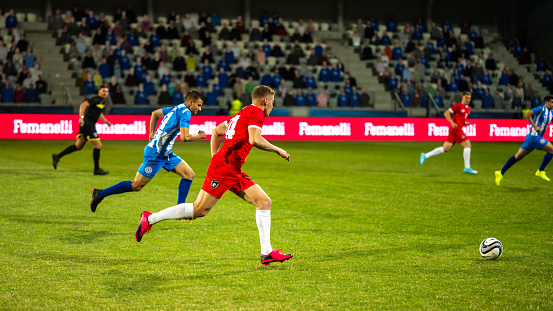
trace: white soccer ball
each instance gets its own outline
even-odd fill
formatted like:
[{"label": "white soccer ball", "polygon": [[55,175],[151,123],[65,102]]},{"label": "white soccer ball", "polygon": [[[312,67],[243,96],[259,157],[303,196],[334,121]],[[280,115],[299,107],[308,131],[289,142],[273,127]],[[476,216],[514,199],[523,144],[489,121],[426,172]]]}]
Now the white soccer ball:
[{"label": "white soccer ball", "polygon": [[503,252],[503,248],[502,243],[498,240],[494,238],[485,238],[480,245],[480,254],[481,254],[483,258],[491,260],[499,258]]}]

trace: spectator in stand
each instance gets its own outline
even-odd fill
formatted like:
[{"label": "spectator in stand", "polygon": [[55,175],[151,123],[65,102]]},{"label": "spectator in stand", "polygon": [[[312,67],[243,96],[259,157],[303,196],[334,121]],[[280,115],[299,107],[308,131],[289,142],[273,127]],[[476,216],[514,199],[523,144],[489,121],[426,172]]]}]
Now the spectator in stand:
[{"label": "spectator in stand", "polygon": [[493,97],[494,108],[504,108],[504,102],[503,98],[499,89],[497,89]]},{"label": "spectator in stand", "polygon": [[402,57],[402,50],[400,46],[399,47],[399,42],[396,42],[394,47],[392,51],[392,59],[395,60],[400,60]]},{"label": "spectator in stand", "polygon": [[164,24],[162,20],[160,20],[156,29],[155,27],[155,33],[157,33],[158,34],[160,39],[167,39],[167,29]]},{"label": "spectator in stand", "polygon": [[[434,101],[439,108],[442,108],[444,106],[443,101],[443,97],[441,95],[439,90],[436,90],[435,93],[434,98],[433,96]],[[430,91],[429,92],[430,94]]]},{"label": "spectator in stand", "polygon": [[390,77],[388,80],[388,88],[390,92],[395,92],[398,86],[398,82],[399,82],[396,76],[395,72],[392,72]]},{"label": "spectator in stand", "polygon": [[186,69],[189,70],[195,71],[196,69],[196,60],[195,56],[191,51],[191,54],[190,52],[186,61]]},{"label": "spectator in stand", "polygon": [[482,99],[483,107],[483,108],[488,109],[490,109],[494,107],[494,104],[493,97],[490,93],[488,88],[485,88],[485,92]]},{"label": "spectator in stand", "polygon": [[178,85],[176,85],[174,91],[172,95],[172,105],[174,105],[174,106],[182,104],[183,102],[184,97],[182,92],[181,89],[180,84]]},{"label": "spectator in stand", "polygon": [[10,86],[10,82],[6,80],[5,85],[2,89],[1,93],[2,95],[2,102],[5,103],[13,103],[14,101],[14,88]]},{"label": "spectator in stand", "polygon": [[155,91],[155,86],[151,79],[150,75],[147,75],[143,84],[142,83],[144,93],[146,97],[152,95],[154,95]]},{"label": "spectator in stand", "polygon": [[410,95],[408,90],[407,87],[403,87],[403,91],[401,95],[401,100],[404,106],[407,107],[411,107],[412,105],[412,96]]},{"label": "spectator in stand", "polygon": [[178,53],[176,57],[173,62],[173,70],[176,71],[182,71],[186,70],[186,66],[187,66],[186,62],[180,51],[178,51]]},{"label": "spectator in stand", "polygon": [[107,64],[107,60],[105,57],[102,59],[102,63],[99,65],[98,69],[102,79],[106,79],[110,77],[111,75],[111,69],[108,63]]},{"label": "spectator in stand", "polygon": [[218,85],[223,89],[227,87],[228,87],[229,78],[228,75],[223,68],[219,68],[219,72],[217,76],[219,83]]},{"label": "spectator in stand", "polygon": [[[174,39],[178,39],[180,38],[179,31],[176,26],[175,21],[171,20],[167,28],[167,39],[171,40]],[[204,39],[205,41],[205,38]]]},{"label": "spectator in stand", "polygon": [[330,70],[331,81],[334,82],[340,82],[341,80],[341,73],[339,68],[338,67],[337,63],[334,63],[332,66],[332,68]]},{"label": "spectator in stand", "polygon": [[317,107],[328,107],[328,97],[324,91],[324,89],[323,88],[319,88],[319,92],[317,95],[316,99]]},{"label": "spectator in stand", "polygon": [[140,105],[147,105],[147,96],[144,90],[144,87],[142,83],[140,85],[139,83],[138,89],[136,93],[135,100],[135,104]]},{"label": "spectator in stand", "polygon": [[20,83],[16,83],[16,86],[14,90],[14,103],[26,102],[25,101],[25,90]]},{"label": "spectator in stand", "polygon": [[[62,18],[60,9],[56,9],[55,14],[55,15],[52,20],[52,29],[56,31],[63,28],[64,24],[63,18]],[[2,25],[5,25],[5,21],[4,23],[1,19],[0,21],[0,28],[2,28]]]},{"label": "spectator in stand", "polygon": [[19,23],[13,9],[12,8],[9,12],[9,13],[5,18],[5,24],[7,29],[13,29],[17,27]]},{"label": "spectator in stand", "polygon": [[515,92],[513,94],[514,96],[511,104],[513,109],[517,109],[517,110],[522,108],[522,98],[517,94],[519,93]]},{"label": "spectator in stand", "polygon": [[39,94],[43,94],[48,93],[48,87],[47,82],[42,79],[42,75],[39,75],[37,80],[35,84]]},{"label": "spectator in stand", "polygon": [[93,76],[93,80],[96,88],[101,87],[103,83],[103,79],[100,74],[99,71],[100,70],[96,70],[94,75]]},{"label": "spectator in stand", "polygon": [[510,80],[510,76],[508,72],[507,68],[503,68],[502,74],[501,75],[499,84],[505,86],[507,86],[509,84]]},{"label": "spectator in stand", "polygon": [[8,57],[3,67],[3,72],[6,76],[7,77],[13,76],[17,76],[17,71],[15,66],[12,61],[12,58]]},{"label": "spectator in stand", "polygon": [[305,97],[307,106],[311,106],[309,107],[315,106],[317,105],[317,101],[316,96],[313,92],[313,90],[312,88],[308,88],[307,94],[305,94]]},{"label": "spectator in stand", "polygon": [[234,40],[241,41],[241,35],[240,31],[237,27],[237,23],[235,21],[235,24],[234,22],[230,31],[230,40]]},{"label": "spectator in stand", "polygon": [[95,90],[95,85],[92,74],[88,73],[87,76],[87,80],[85,80],[84,85],[85,96],[86,95],[92,95],[96,93]]},{"label": "spectator in stand", "polygon": [[361,58],[361,60],[368,60],[373,59],[373,52],[371,47],[370,46],[368,41],[365,41],[364,47],[362,51]]},{"label": "spectator in stand", "polygon": [[533,93],[533,97],[531,99],[531,108],[535,108],[536,107],[541,106],[541,99],[537,91],[534,91]]},{"label": "spectator in stand", "polygon": [[380,41],[381,45],[388,46],[391,44],[391,40],[386,31],[383,31],[383,33],[380,39]]},{"label": "spectator in stand", "polygon": [[295,101],[297,106],[306,106],[306,98],[304,94],[303,95],[303,91],[301,88],[297,90],[297,93],[295,97]]},{"label": "spectator in stand", "polygon": [[134,67],[130,67],[128,76],[127,76],[125,84],[127,86],[137,86],[140,84],[140,80],[136,74],[135,75]]},{"label": "spectator in stand", "polygon": [[305,88],[304,79],[305,78],[301,76],[298,70],[295,70],[294,73],[293,84],[293,88],[296,89],[301,88]]},{"label": "spectator in stand", "polygon": [[118,83],[115,88],[115,91],[111,92],[111,94],[112,100],[114,104],[125,104],[126,102],[120,85]]},{"label": "spectator in stand", "polygon": [[360,107],[361,93],[360,95],[356,88],[355,85],[352,89],[352,92],[350,98],[350,103],[352,107]]},{"label": "spectator in stand", "polygon": [[271,51],[270,56],[277,57],[283,57],[284,55],[280,46],[277,42],[273,47]]},{"label": "spectator in stand", "polygon": [[542,80],[542,85],[547,88],[551,87],[553,84],[553,80],[550,72],[549,69],[546,69]]},{"label": "spectator in stand", "polygon": [[340,93],[337,98],[337,102],[338,106],[343,107],[347,107],[348,105],[349,99],[345,91],[344,87],[341,87],[340,89]]}]

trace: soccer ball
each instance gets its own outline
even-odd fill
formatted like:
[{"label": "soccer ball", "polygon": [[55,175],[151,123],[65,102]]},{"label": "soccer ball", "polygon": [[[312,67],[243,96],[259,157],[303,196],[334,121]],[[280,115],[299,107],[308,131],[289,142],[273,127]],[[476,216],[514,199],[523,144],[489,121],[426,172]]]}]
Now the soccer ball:
[{"label": "soccer ball", "polygon": [[481,254],[483,258],[491,260],[499,258],[503,252],[503,248],[502,243],[498,240],[494,238],[486,238],[481,242],[480,247],[480,254]]}]

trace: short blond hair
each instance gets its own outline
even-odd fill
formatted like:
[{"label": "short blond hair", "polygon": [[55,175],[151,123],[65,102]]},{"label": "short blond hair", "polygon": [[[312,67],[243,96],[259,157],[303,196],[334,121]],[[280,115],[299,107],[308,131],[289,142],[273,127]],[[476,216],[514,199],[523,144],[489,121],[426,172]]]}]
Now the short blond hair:
[{"label": "short blond hair", "polygon": [[259,85],[255,87],[252,93],[252,98],[254,101],[257,100],[261,100],[265,98],[270,95],[274,95],[276,93],[270,87],[263,85]]}]

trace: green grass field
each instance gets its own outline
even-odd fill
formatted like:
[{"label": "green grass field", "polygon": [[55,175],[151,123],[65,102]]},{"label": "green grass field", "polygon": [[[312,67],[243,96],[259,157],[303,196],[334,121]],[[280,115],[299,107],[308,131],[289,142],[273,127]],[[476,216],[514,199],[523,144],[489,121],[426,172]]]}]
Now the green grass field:
[{"label": "green grass field", "polygon": [[[88,207],[92,187],[104,188],[123,180],[131,180],[142,160],[143,142],[104,141],[101,159],[101,167],[112,172],[106,176],[92,176],[92,146],[63,158],[56,172],[51,165],[51,154],[63,150],[72,141],[0,141],[0,310],[84,309],[99,310],[373,310],[553,310],[553,238],[552,203],[548,200],[553,184],[533,176],[543,157],[542,151],[534,152],[510,170],[499,188],[494,184],[493,173],[518,149],[519,143],[473,143],[472,167],[481,173],[475,176],[463,174],[462,149],[457,145],[447,154],[429,159],[422,168],[418,162],[420,152],[433,149],[442,143],[333,143],[275,142],[291,154],[290,164],[271,153],[253,150],[243,169],[272,197],[272,246],[295,255],[291,261],[266,267],[259,263],[259,242],[254,208],[230,193],[226,193],[207,217],[193,221],[166,221],[158,224],[137,244],[133,233],[143,210],[157,211],[176,204],[179,176],[162,171],[140,193],[127,193],[106,198],[93,215]],[[196,176],[187,201],[193,203],[205,176],[210,154],[208,142],[177,143],[174,149],[195,171]],[[496,261],[483,260],[478,251],[479,243],[486,237],[496,237],[504,244],[504,254]]]}]

